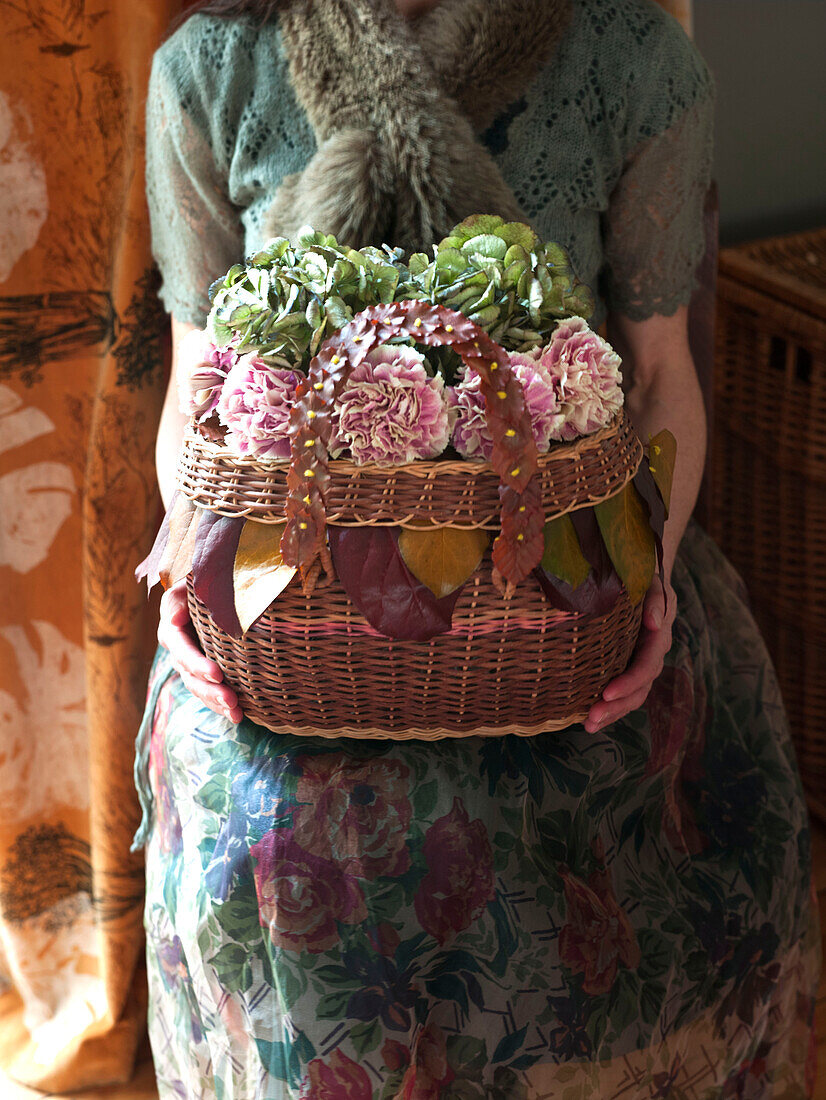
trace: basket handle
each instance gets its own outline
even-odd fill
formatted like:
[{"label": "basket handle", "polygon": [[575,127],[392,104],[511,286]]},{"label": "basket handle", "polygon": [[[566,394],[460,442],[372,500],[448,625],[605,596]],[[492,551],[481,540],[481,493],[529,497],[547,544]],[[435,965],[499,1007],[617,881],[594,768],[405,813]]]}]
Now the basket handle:
[{"label": "basket handle", "polygon": [[538,455],[521,386],[509,366],[508,353],[477,325],[462,314],[425,301],[415,300],[370,306],[339,331],[327,339],[309,365],[307,380],[301,382],[290,416],[291,462],[287,478],[286,527],[280,543],[284,562],[307,571],[323,548],[326,523],[326,504],[330,478],[328,446],[332,429],[332,410],[351,373],[374,347],[403,334],[426,346],[451,345],[467,366],[480,374],[486,420],[494,443],[490,462],[500,479],[502,527],[493,549],[493,563],[507,581],[518,584],[540,561],[544,550],[541,488],[536,471]]}]

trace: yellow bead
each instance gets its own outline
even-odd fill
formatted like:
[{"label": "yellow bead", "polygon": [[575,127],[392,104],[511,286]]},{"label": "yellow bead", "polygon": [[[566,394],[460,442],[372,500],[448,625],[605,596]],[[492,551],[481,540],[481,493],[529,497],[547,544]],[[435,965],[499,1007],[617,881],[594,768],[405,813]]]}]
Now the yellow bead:
[{"label": "yellow bead", "polygon": [[451,333],[454,331],[454,326],[450,325],[446,325],[446,332]]},{"label": "yellow bead", "polygon": [[304,471],[304,476],[311,478],[315,477],[315,472],[309,469]]},{"label": "yellow bead", "polygon": [[417,317],[414,322],[414,326],[417,328],[421,327],[422,322],[421,318]]},{"label": "yellow bead", "polygon": [[513,477],[517,477],[520,473],[520,469],[521,468],[517,467],[511,471],[511,476]]},{"label": "yellow bead", "polygon": [[525,505],[521,505],[518,510],[519,512],[523,512],[522,513],[526,511],[526,507]]},{"label": "yellow bead", "polygon": [[307,415],[309,419],[313,419],[317,416],[316,412],[312,410],[308,410]]},{"label": "yellow bead", "polygon": [[323,389],[323,382],[318,382],[316,383],[315,383],[313,388],[317,391],[319,391]]},{"label": "yellow bead", "polygon": [[314,440],[310,439],[308,439],[307,441],[306,439],[304,446],[307,447],[312,447],[314,444]]},{"label": "yellow bead", "polygon": [[655,473],[656,472],[656,468],[653,466],[649,465],[649,470],[653,473]]},{"label": "yellow bead", "polygon": [[517,541],[522,542],[520,541],[524,541],[524,534],[521,533],[517,535]]},{"label": "yellow bead", "polygon": [[357,335],[353,337],[353,342],[356,343],[360,343],[362,338],[360,335]]},{"label": "yellow bead", "polygon": [[340,361],[340,357],[338,355],[334,355],[331,360],[332,363],[337,365]]},{"label": "yellow bead", "polygon": [[515,430],[511,428],[506,430],[505,435],[508,437],[513,437],[517,434]]},{"label": "yellow bead", "polygon": [[497,370],[499,366],[497,362],[493,361],[495,362],[491,362],[490,369],[493,370]]},{"label": "yellow bead", "polygon": [[309,505],[311,503],[311,499],[309,495],[306,495],[303,499],[304,503]]},{"label": "yellow bead", "polygon": [[497,392],[497,394],[498,398],[503,399],[505,399],[507,395],[506,396],[506,391],[502,390],[501,390]]},{"label": "yellow bead", "polygon": [[299,526],[301,530],[306,530],[308,526],[306,522],[300,522]]},{"label": "yellow bead", "polygon": [[651,449],[653,454],[655,455],[655,456],[660,454],[661,453],[661,449],[659,445],[653,445]]}]

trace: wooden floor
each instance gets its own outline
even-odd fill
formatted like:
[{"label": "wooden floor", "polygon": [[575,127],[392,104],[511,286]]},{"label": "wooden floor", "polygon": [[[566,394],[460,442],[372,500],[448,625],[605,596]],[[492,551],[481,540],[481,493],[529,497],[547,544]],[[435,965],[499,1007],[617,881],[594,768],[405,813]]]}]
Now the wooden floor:
[{"label": "wooden floor", "polygon": [[[157,1100],[152,1063],[146,1046],[139,1060],[135,1076],[128,1085],[89,1090],[68,1094],[68,1100]],[[826,826],[813,821],[812,825],[814,874],[821,912],[824,922],[824,958],[826,958]],[[815,1090],[814,1100],[826,1100],[826,972],[821,979],[816,1010],[816,1028],[818,1037],[819,1065],[818,1083]],[[0,1100],[41,1100],[49,1094],[23,1087],[5,1078],[0,1073]]]}]

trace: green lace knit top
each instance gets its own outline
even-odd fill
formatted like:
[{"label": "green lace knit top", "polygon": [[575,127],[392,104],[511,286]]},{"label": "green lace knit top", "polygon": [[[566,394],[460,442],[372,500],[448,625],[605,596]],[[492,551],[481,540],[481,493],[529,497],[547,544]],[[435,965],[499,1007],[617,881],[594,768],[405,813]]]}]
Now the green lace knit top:
[{"label": "green lace knit top", "polygon": [[[696,266],[704,250],[702,207],[710,176],[713,87],[708,69],[678,23],[651,0],[575,0],[574,17],[554,56],[519,100],[502,104],[502,113],[481,137],[531,222],[544,239],[558,241],[569,248],[577,274],[596,292],[598,325],[610,310],[640,321],[656,313],[669,315],[690,299]],[[258,29],[249,19],[194,15],[154,55],[147,102],[147,188],[154,254],[162,274],[161,300],[176,319],[202,325],[207,315],[209,283],[262,243],[261,219],[284,175],[300,171],[316,150],[313,130],[293,91],[276,20]]]}]

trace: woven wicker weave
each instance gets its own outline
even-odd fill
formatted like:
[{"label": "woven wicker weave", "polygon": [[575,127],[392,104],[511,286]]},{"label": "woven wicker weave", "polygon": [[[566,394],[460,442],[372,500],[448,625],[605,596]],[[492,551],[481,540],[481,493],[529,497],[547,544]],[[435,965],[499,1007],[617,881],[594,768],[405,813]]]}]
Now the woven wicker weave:
[{"label": "woven wicker weave", "polygon": [[[189,586],[190,612],[205,652],[219,664],[246,714],[271,729],[334,736],[435,739],[468,735],[531,734],[568,725],[584,716],[609,679],[626,667],[639,630],[642,607],[632,608],[625,593],[604,617],[562,613],[550,605],[530,571],[542,556],[542,521],[605,499],[619,492],[638,469],[643,448],[623,412],[605,430],[537,457],[526,407],[504,351],[466,317],[430,304],[413,301],[369,308],[324,344],[308,369],[308,381],[291,413],[293,467],[239,457],[191,432],[186,437],[178,472],[180,490],[197,504],[223,515],[287,525],[279,543],[286,562],[310,566],[323,543],[325,526],[421,525],[503,529],[491,553],[500,549],[519,583],[506,598],[495,586],[489,556],[459,592],[450,630],[427,641],[395,641],[376,632],[351,602],[338,580],[307,598],[294,580],[240,641],[223,632]],[[318,425],[355,360],[378,341],[414,332],[428,347],[447,342],[475,365],[489,391],[485,407],[488,426],[500,432],[501,453],[493,448],[494,462],[423,462],[389,468],[328,459]],[[501,441],[510,436],[523,451],[515,457]]]},{"label": "woven wicker weave", "polygon": [[826,233],[825,229],[724,250],[721,254],[718,297],[711,530],[748,585],[754,611],[777,666],[803,777],[812,809],[826,819]]},{"label": "woven wicker weave", "polygon": [[626,667],[639,630],[643,605],[633,608],[624,591],[615,607],[605,616],[585,618],[553,610],[532,577],[519,585],[513,598],[504,600],[491,583],[491,563],[487,557],[473,579],[464,588],[454,609],[452,630],[427,642],[399,642],[382,636],[367,624],[337,581],[307,599],[293,581],[243,639],[237,640],[220,630],[189,587],[190,611],[205,652],[221,666],[246,715],[272,730],[326,736],[431,740],[472,735],[532,734],[564,727],[582,719],[607,682]]},{"label": "woven wicker weave", "polygon": [[[487,463],[466,461],[420,462],[391,468],[374,465],[357,465],[347,460],[330,461],[331,481],[327,511],[328,522],[341,526],[384,525],[402,526],[429,521],[434,525],[495,529],[499,527],[501,506],[498,477]],[[288,465],[232,455],[223,445],[210,443],[190,428],[186,433],[178,471],[179,489],[197,504],[225,516],[248,516],[262,522],[283,523]],[[643,448],[627,417],[622,413],[610,427],[568,445],[559,445],[538,460],[542,479],[543,510],[547,519],[616,495],[637,470]]]}]

